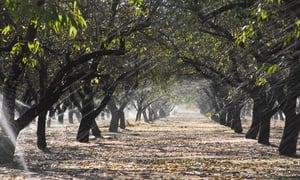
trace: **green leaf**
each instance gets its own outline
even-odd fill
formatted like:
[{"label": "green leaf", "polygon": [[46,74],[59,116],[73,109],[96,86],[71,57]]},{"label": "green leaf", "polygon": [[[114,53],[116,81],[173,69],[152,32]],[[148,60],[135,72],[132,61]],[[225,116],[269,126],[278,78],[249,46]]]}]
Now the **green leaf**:
[{"label": "green leaf", "polygon": [[91,82],[92,85],[96,85],[99,84],[100,81],[99,78],[95,77],[97,78],[92,79]]},{"label": "green leaf", "polygon": [[19,42],[17,43],[12,47],[11,54],[16,54],[16,55],[20,53],[23,45],[25,45],[23,43]]},{"label": "green leaf", "polygon": [[284,41],[284,46],[288,45],[288,43],[289,45],[292,39],[292,34],[289,33],[285,38]]},{"label": "green leaf", "polygon": [[69,36],[74,39],[77,35],[77,30],[74,26],[70,26],[69,32]]},{"label": "green leaf", "polygon": [[295,23],[296,25],[296,26],[300,27],[300,19],[297,19]]},{"label": "green leaf", "polygon": [[130,3],[136,6],[138,6],[142,5],[143,1],[144,0],[129,0]]},{"label": "green leaf", "polygon": [[33,51],[34,47],[34,43],[28,42],[28,44],[27,45],[30,51]]},{"label": "green leaf", "polygon": [[34,24],[34,28],[37,28],[38,24],[38,20],[34,19],[33,18],[30,22],[33,26]]},{"label": "green leaf", "polygon": [[279,67],[275,64],[276,65],[270,66],[267,70],[267,74],[271,76],[277,69]]},{"label": "green leaf", "polygon": [[74,1],[73,4],[73,9],[76,10],[77,5],[77,1]]},{"label": "green leaf", "polygon": [[191,41],[193,37],[193,34],[189,34],[186,38],[187,41]]},{"label": "green leaf", "polygon": [[37,60],[36,59],[32,59],[29,64],[31,67],[35,67],[37,64]]},{"label": "green leaf", "polygon": [[264,10],[261,11],[261,16],[262,20],[264,20],[268,19],[268,16],[266,11]]},{"label": "green leaf", "polygon": [[210,112],[209,112],[204,115],[204,116],[210,119],[211,119],[211,118],[213,114]]},{"label": "green leaf", "polygon": [[22,60],[23,64],[27,64],[28,60],[27,57],[23,57]]},{"label": "green leaf", "polygon": [[52,27],[55,32],[55,33],[59,33],[60,29],[61,29],[60,24],[60,22],[59,21],[55,21],[52,26]]},{"label": "green leaf", "polygon": [[262,86],[266,84],[267,82],[267,80],[265,78],[261,77],[260,77],[256,79],[256,85],[258,86]]},{"label": "green leaf", "polygon": [[2,28],[2,33],[3,35],[7,35],[12,29],[13,27],[9,25],[7,26],[3,29]]},{"label": "green leaf", "polygon": [[40,45],[39,41],[35,40],[34,42],[28,42],[27,45],[30,51],[34,54],[36,54],[38,52]]},{"label": "green leaf", "polygon": [[141,47],[140,49],[140,53],[144,53],[143,52],[147,51],[147,47]]},{"label": "green leaf", "polygon": [[91,53],[91,49],[92,48],[88,47],[85,49],[86,53]]},{"label": "green leaf", "polygon": [[79,16],[78,19],[79,24],[80,24],[82,29],[86,29],[87,27],[87,23],[83,17],[81,16]]}]

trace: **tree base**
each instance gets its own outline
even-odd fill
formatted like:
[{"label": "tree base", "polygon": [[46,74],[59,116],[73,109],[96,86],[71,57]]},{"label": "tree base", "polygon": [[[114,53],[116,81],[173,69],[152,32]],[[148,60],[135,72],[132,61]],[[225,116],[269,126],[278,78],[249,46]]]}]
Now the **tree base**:
[{"label": "tree base", "polygon": [[257,135],[253,133],[249,133],[249,131],[248,131],[245,136],[246,139],[254,139],[254,141],[257,137]]},{"label": "tree base", "polygon": [[270,146],[271,145],[269,141],[267,140],[258,140],[258,143],[263,145]]},{"label": "tree base", "polygon": [[241,129],[234,129],[234,132],[238,134],[243,134],[243,130]]},{"label": "tree base", "polygon": [[15,150],[15,146],[8,137],[4,135],[0,135],[0,164],[11,163],[13,162]]},{"label": "tree base", "polygon": [[291,154],[287,153],[283,153],[279,152],[280,155],[294,158],[300,159],[300,154],[292,154],[294,153]]}]

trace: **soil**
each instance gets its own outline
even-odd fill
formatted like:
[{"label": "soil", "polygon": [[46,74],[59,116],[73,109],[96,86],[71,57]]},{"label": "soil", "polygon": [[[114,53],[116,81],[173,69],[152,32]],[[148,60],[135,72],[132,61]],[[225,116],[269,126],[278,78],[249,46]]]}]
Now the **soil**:
[{"label": "soil", "polygon": [[[127,129],[116,133],[107,132],[108,121],[101,120],[97,121],[102,131],[104,138],[91,138],[89,143],[78,143],[75,139],[79,123],[61,125],[53,121],[52,127],[47,129],[47,140],[49,152],[40,151],[36,146],[36,127],[34,123],[21,132],[18,141],[15,163],[0,165],[0,179],[300,179],[300,159],[280,156],[277,151],[282,131],[283,122],[272,120],[271,140],[272,146],[259,145],[256,140],[244,139],[245,134],[236,134],[229,128],[218,124],[208,119],[196,112],[184,111],[167,118],[161,119],[151,123],[137,123],[131,120],[127,124]],[[243,123],[245,132],[250,120],[244,120]],[[26,171],[19,163],[23,159],[26,165]],[[300,144],[296,152],[300,153]]]}]

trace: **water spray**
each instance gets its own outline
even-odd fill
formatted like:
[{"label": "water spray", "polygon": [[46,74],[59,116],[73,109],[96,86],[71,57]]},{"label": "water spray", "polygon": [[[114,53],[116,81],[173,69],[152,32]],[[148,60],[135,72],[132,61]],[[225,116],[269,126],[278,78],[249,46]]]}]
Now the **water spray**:
[{"label": "water spray", "polygon": [[[16,135],[14,131],[5,118],[5,114],[3,113],[2,106],[2,100],[3,98],[1,94],[0,99],[0,125],[1,129],[0,134],[0,146],[7,145],[9,144],[9,146],[3,147],[1,147],[2,151],[8,151],[6,152],[13,151],[14,154],[17,143],[17,139]],[[29,170],[25,162],[25,160],[22,152],[20,152],[17,156],[19,157],[18,161],[23,168],[27,175],[28,173],[29,175]]]}]

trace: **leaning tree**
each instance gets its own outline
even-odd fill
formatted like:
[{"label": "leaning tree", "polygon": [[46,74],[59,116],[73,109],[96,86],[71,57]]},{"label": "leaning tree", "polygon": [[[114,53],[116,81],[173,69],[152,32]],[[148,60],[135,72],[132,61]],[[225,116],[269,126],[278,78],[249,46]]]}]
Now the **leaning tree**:
[{"label": "leaning tree", "polygon": [[[146,2],[135,1],[125,2],[113,1],[118,3],[117,6],[123,6],[131,11],[127,12],[134,14],[129,21],[125,20],[121,16],[116,26],[112,29],[106,24],[106,28],[96,45],[92,47],[85,45],[86,41],[90,42],[88,38],[83,37],[84,30],[91,22],[85,21],[83,16],[79,7],[84,5],[78,5],[76,1],[64,2],[57,2],[46,3],[43,1],[37,1],[35,5],[30,1],[7,1],[2,5],[6,8],[1,8],[2,13],[7,24],[2,30],[2,34],[6,34],[7,42],[2,49],[9,52],[12,59],[10,65],[3,88],[3,110],[5,113],[5,117],[1,119],[1,161],[10,161],[13,157],[15,146],[10,140],[15,141],[20,131],[25,127],[36,117],[46,112],[74,83],[83,80],[91,80],[99,74],[95,68],[87,70],[79,68],[86,65],[90,62],[101,61],[101,57],[125,55],[125,45],[126,47],[125,38],[138,31],[148,27],[151,23],[151,18],[160,2],[144,1]],[[52,72],[52,76],[47,84],[43,94],[39,98],[28,110],[15,120],[14,115],[16,95],[16,91],[19,77],[28,64],[34,64],[35,60],[30,58],[33,54],[45,51],[54,52],[63,49],[60,64],[57,64],[56,69]],[[107,93],[111,94],[118,83],[122,80],[132,75],[135,71],[131,69],[115,77],[114,83],[107,89]],[[105,105],[100,104],[96,112],[89,115],[94,116]],[[40,130],[44,131],[44,122],[41,122]],[[45,136],[39,142],[43,142],[42,146],[45,147]],[[20,13],[27,12],[25,17],[20,18]],[[15,36],[18,41],[10,40],[11,36]],[[52,38],[43,37],[49,32]],[[8,129],[13,129],[12,133],[8,134]],[[48,40],[44,45],[43,38]],[[114,10],[115,3],[110,6]],[[46,60],[45,56],[38,60]],[[61,34],[63,42],[59,41]],[[122,25],[123,19],[126,23]],[[29,9],[28,6],[34,6]],[[9,56],[5,59],[9,60]],[[102,23],[109,23],[107,21]]]}]

